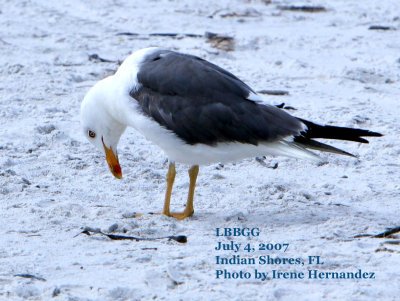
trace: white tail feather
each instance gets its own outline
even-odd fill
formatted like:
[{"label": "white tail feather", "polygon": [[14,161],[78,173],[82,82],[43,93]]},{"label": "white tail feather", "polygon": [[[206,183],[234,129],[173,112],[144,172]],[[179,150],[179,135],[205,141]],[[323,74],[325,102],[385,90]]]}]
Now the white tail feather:
[{"label": "white tail feather", "polygon": [[288,157],[316,162],[318,162],[322,159],[316,154],[306,149],[291,142],[284,141],[280,141],[280,142],[268,145],[267,144],[269,150],[269,154],[273,155],[284,156]]}]

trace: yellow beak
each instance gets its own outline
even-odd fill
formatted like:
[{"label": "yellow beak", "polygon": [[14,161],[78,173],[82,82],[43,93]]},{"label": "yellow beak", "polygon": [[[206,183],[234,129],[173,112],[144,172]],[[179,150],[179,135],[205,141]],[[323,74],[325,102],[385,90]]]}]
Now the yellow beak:
[{"label": "yellow beak", "polygon": [[106,156],[106,160],[110,169],[111,172],[116,178],[121,179],[122,177],[122,173],[118,158],[114,153],[112,149],[113,148],[107,148],[105,144],[104,143],[103,138],[102,141]]}]

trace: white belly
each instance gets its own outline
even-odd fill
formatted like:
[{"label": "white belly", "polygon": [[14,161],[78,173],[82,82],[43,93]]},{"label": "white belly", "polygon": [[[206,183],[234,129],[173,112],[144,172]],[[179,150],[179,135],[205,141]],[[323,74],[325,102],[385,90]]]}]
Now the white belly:
[{"label": "white belly", "polygon": [[254,157],[266,155],[270,155],[277,156],[281,155],[289,157],[313,160],[319,160],[317,156],[309,152],[299,148],[290,146],[287,142],[282,142],[266,143],[255,145],[234,142],[229,143],[219,143],[215,146],[211,146],[203,144],[190,145],[186,144],[169,148],[167,145],[160,146],[171,160],[182,163],[194,165],[203,165],[220,162],[223,163],[238,161],[250,157]]}]

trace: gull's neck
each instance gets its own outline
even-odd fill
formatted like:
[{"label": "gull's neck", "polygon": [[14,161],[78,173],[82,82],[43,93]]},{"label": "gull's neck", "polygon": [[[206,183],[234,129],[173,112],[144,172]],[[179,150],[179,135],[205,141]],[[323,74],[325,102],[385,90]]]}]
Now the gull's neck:
[{"label": "gull's neck", "polygon": [[101,104],[105,110],[115,121],[125,126],[129,126],[133,127],[137,129],[138,128],[136,120],[139,113],[137,107],[138,105],[136,100],[132,98],[129,94],[130,91],[133,87],[132,82],[136,85],[135,80],[126,81],[126,78],[122,78],[115,75],[106,78],[102,80],[101,93],[103,94],[101,98],[102,102]]},{"label": "gull's neck", "polygon": [[131,90],[140,87],[137,76],[141,64],[144,60],[146,56],[159,49],[156,47],[150,47],[135,52],[124,61],[113,76],[108,77],[102,80],[102,86],[104,97],[103,105],[107,112],[117,121],[124,125],[133,127],[139,130],[142,128],[143,122],[142,123],[143,116],[140,112],[137,101],[130,96],[129,94]]}]

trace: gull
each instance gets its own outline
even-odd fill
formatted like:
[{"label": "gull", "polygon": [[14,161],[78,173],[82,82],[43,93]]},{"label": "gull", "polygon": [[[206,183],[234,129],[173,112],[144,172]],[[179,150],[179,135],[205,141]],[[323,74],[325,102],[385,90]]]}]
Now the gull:
[{"label": "gull", "polygon": [[[224,69],[201,58],[157,47],[152,47],[136,51],[126,58],[114,75],[105,78],[97,83],[89,90],[81,104],[81,122],[84,136],[104,154],[111,172],[118,179],[123,177],[118,157],[117,146],[121,136],[127,127],[132,127],[162,149],[170,161],[166,178],[167,186],[162,214],[179,219],[183,219],[192,216],[194,212],[193,202],[197,177],[200,165],[237,161],[245,158],[268,155],[288,157],[316,161],[320,157],[310,149],[352,156],[354,155],[329,145],[317,141],[316,138],[334,139],[368,143],[363,137],[378,137],[382,134],[367,130],[318,124],[291,115],[276,106],[265,104],[257,93],[237,77]],[[188,170],[190,182],[186,206],[183,212],[175,213],[170,211],[170,200],[176,172],[175,161],[192,166]]]}]

